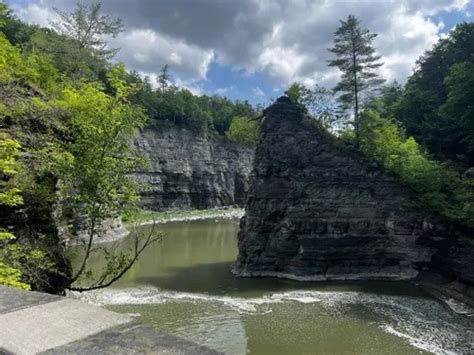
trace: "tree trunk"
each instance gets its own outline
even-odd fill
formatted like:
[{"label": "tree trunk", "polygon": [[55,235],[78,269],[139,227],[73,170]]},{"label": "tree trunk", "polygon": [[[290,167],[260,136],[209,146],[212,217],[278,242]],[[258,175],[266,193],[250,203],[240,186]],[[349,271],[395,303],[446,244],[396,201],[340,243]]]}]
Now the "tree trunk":
[{"label": "tree trunk", "polygon": [[355,139],[355,143],[357,148],[359,148],[360,139],[359,122],[359,114],[358,116],[359,110],[358,89],[357,67],[356,64],[357,57],[356,56],[355,46],[353,42],[353,65],[354,87],[354,97],[355,101],[354,110],[354,119]]}]

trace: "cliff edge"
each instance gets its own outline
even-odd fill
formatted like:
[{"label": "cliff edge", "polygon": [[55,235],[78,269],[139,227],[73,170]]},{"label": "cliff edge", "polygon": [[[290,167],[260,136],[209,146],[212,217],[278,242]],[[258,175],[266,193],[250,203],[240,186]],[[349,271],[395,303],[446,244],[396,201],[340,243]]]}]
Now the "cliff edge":
[{"label": "cliff edge", "polygon": [[175,128],[160,130],[156,128],[150,127],[143,130],[138,138],[136,144],[140,152],[149,159],[151,167],[145,171],[135,173],[136,180],[148,187],[142,194],[141,206],[145,209],[157,211],[176,208],[184,209],[195,208],[199,209],[238,205],[244,206],[248,189],[248,183],[255,149],[234,144],[222,137],[210,137],[195,134],[189,130]]},{"label": "cliff edge", "polygon": [[413,279],[423,270],[435,271],[450,280],[457,280],[467,285],[474,285],[474,248],[472,231],[439,219],[418,206],[415,194],[406,186],[374,164],[366,160],[356,151],[318,127],[306,114],[303,108],[294,104],[286,97],[282,97],[265,110],[260,142],[256,150],[245,215],[242,220],[238,240],[239,254],[232,271],[239,276],[272,276],[303,280],[310,280]]}]

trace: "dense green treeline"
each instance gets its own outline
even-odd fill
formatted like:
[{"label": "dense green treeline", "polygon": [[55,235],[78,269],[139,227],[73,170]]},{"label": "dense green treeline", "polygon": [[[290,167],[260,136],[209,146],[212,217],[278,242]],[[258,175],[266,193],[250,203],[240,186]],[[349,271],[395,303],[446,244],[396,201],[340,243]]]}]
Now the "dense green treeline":
[{"label": "dense green treeline", "polygon": [[[159,89],[154,89],[153,78],[147,77],[143,78],[135,71],[123,73],[122,79],[131,85],[136,86],[136,90],[130,98],[131,102],[144,108],[151,124],[155,123],[161,126],[173,126],[190,129],[198,133],[206,133],[217,134],[225,136],[234,117],[246,117],[253,118],[257,116],[257,110],[246,101],[233,101],[221,96],[194,95],[189,90],[176,87],[169,80],[169,72],[164,78],[165,83],[159,83],[163,79],[158,78]],[[100,82],[109,91],[106,75],[112,65],[108,60],[108,55],[98,55],[97,50],[91,46],[81,46],[77,39],[66,36],[53,29],[41,28],[37,26],[26,24],[17,19],[12,12],[6,9],[1,17],[3,24],[2,31],[7,39],[26,55],[36,53],[47,58],[56,71],[65,77],[73,81],[84,80],[91,82]]]},{"label": "dense green treeline", "polygon": [[[12,52],[26,59],[25,66],[17,60],[15,64],[11,63],[11,67],[15,67],[17,71],[23,70],[23,75],[28,76],[28,81],[47,91],[55,87],[55,83],[66,82],[73,86],[80,82],[98,83],[108,95],[114,93],[107,79],[107,74],[113,66],[109,60],[110,50],[99,50],[93,45],[84,45],[76,36],[53,29],[43,28],[20,21],[6,6],[2,4],[3,10],[0,15],[4,39],[14,46],[5,50],[5,54]],[[234,117],[246,117],[253,120],[260,112],[246,101],[233,101],[221,96],[194,95],[188,90],[176,87],[169,81],[170,76],[167,64],[163,69],[167,71],[157,79],[159,87],[155,88],[151,77],[142,77],[135,71],[121,72],[121,80],[135,88],[129,97],[130,103],[140,106],[148,117],[148,124],[163,127],[177,127],[190,129],[200,134],[217,134],[226,137]],[[96,2],[91,5],[90,11],[95,11],[94,7],[101,4]],[[3,71],[7,72],[13,68],[6,66]],[[81,11],[88,11],[85,5]],[[67,18],[69,14],[59,13]],[[60,25],[53,26],[60,29]],[[233,140],[239,142],[238,138]]]},{"label": "dense green treeline", "polygon": [[362,115],[363,137],[361,148],[366,155],[378,161],[385,167],[395,173],[418,192],[423,204],[444,216],[474,227],[474,70],[474,23],[462,23],[422,56],[417,62],[414,73],[403,88],[397,84],[385,87],[378,96],[369,100]]},{"label": "dense green treeline", "polygon": [[474,167],[474,111],[473,107],[474,97],[473,85],[474,79],[474,23],[463,23],[458,25],[446,38],[442,38],[431,50],[426,52],[417,62],[415,73],[409,79],[399,99],[390,112],[406,128],[407,134],[411,135],[427,148],[436,158],[453,162],[465,167]]}]

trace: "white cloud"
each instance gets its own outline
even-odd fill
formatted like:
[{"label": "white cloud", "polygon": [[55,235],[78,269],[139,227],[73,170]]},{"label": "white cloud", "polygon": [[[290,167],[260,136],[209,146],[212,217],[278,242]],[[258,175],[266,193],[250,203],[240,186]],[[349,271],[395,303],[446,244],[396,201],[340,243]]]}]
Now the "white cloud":
[{"label": "white cloud", "polygon": [[225,96],[227,95],[234,90],[235,90],[235,86],[234,85],[230,85],[232,86],[218,88],[214,90],[214,94],[220,96]]},{"label": "white cloud", "polygon": [[424,51],[432,47],[438,40],[440,36],[439,32],[442,28],[442,23],[437,24],[426,18],[418,12],[412,14],[402,10],[397,12],[392,16],[387,24],[387,29],[379,34],[374,43],[379,53],[383,55],[382,61],[384,65],[381,69],[381,73],[386,79],[391,80],[396,79],[402,82],[412,73],[414,64],[418,57],[424,53]]},{"label": "white cloud", "polygon": [[262,89],[259,88],[261,87],[256,86],[258,87],[254,87],[252,91],[255,96],[260,97],[264,97],[266,96]]},{"label": "white cloud", "polygon": [[53,20],[57,20],[57,15],[51,7],[46,6],[41,2],[37,4],[35,3],[24,6],[17,4],[10,5],[11,7],[19,18],[30,23],[36,24],[45,27],[50,27],[49,21]]},{"label": "white cloud", "polygon": [[142,71],[153,73],[158,73],[161,68],[168,63],[172,75],[177,77],[182,81],[196,80],[205,79],[208,68],[213,59],[214,55],[212,50],[206,50],[187,43],[183,40],[170,37],[153,31],[148,29],[135,29],[121,34],[111,42],[111,46],[122,48],[117,56],[117,60],[124,61],[130,68],[138,68]]},{"label": "white cloud", "polygon": [[201,84],[200,84],[193,80],[188,81],[178,78],[174,80],[174,85],[181,88],[189,90],[189,91],[195,95],[203,95],[205,92]]},{"label": "white cloud", "polygon": [[[357,1],[295,0],[204,0],[197,1],[177,0],[141,0],[131,3],[127,0],[103,0],[104,10],[108,13],[123,18],[127,31],[114,40],[112,46],[122,47],[118,58],[137,71],[150,74],[157,73],[165,63],[169,64],[176,82],[197,92],[202,89],[196,82],[206,78],[210,64],[214,61],[237,68],[248,74],[258,71],[266,74],[278,89],[294,81],[331,86],[337,81],[339,74],[336,68],[328,68],[327,61],[332,56],[326,49],[332,45],[333,33],[339,25],[339,20],[351,13],[361,19],[363,26],[379,34],[374,43],[385,64],[380,73],[386,78],[404,82],[413,69],[415,61],[440,38],[443,23],[433,20],[433,16],[450,11],[468,11],[474,0],[361,0]],[[75,5],[76,0],[39,0],[33,4],[12,6],[19,16],[28,21],[46,25],[54,7],[69,9]]]}]

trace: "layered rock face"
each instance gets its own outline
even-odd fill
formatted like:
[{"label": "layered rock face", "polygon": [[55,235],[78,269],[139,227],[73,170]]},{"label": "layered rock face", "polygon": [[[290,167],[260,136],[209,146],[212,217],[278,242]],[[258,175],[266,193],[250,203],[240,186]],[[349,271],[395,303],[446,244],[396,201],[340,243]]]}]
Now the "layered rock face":
[{"label": "layered rock face", "polygon": [[187,130],[172,129],[160,130],[152,128],[148,128],[141,133],[137,143],[138,148],[142,154],[148,157],[151,163],[151,167],[148,171],[136,174],[136,179],[148,187],[142,194],[142,207],[151,210],[163,210],[173,208],[206,208],[237,205],[244,206],[247,194],[249,177],[252,166],[254,149],[231,143],[221,137],[211,137],[199,136]]},{"label": "layered rock face", "polygon": [[254,166],[246,209],[246,215],[242,220],[239,235],[239,256],[233,267],[234,273],[241,276],[274,276],[305,280],[382,279],[409,279],[415,277],[421,269],[435,268],[447,275],[469,282],[474,282],[474,249],[470,232],[440,222],[415,205],[416,196],[406,187],[374,165],[366,161],[355,151],[317,127],[305,114],[302,108],[291,103],[288,98],[282,97],[265,111],[261,139],[256,151]]}]

